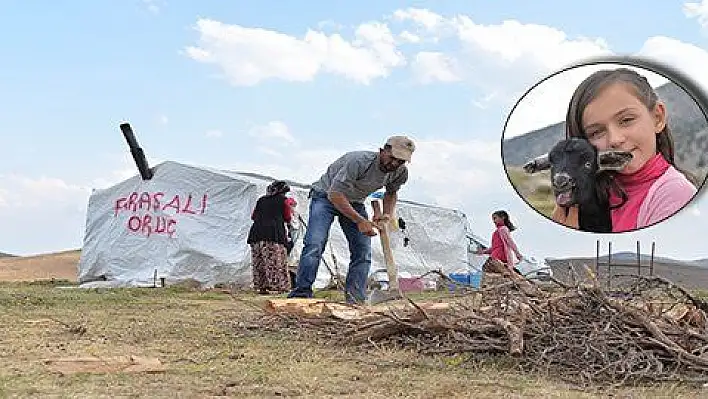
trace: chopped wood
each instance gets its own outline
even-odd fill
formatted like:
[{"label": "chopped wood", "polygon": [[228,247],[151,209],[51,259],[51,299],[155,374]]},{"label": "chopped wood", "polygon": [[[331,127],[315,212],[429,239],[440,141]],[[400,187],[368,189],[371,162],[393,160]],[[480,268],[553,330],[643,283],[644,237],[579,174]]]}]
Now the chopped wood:
[{"label": "chopped wood", "polygon": [[446,302],[407,302],[383,304],[371,307],[346,305],[322,300],[272,300],[264,307],[273,317],[261,317],[256,321],[266,329],[287,328],[327,344],[340,345],[408,347],[426,355],[509,356],[523,369],[548,373],[572,384],[583,386],[600,383],[627,384],[673,381],[708,382],[708,303],[669,281],[656,277],[635,276],[626,287],[617,287],[612,291],[605,290],[592,273],[584,273],[591,281],[580,281],[577,275],[572,283],[553,281],[558,284],[541,285],[517,276],[501,279],[498,275],[486,280],[482,288],[469,294],[448,297]]},{"label": "chopped wood", "polygon": [[356,320],[374,317],[378,317],[377,313],[397,310],[401,312],[419,305],[426,313],[443,311],[450,308],[448,303],[416,303],[415,305],[403,303],[382,304],[373,306],[353,305],[321,299],[299,298],[287,298],[285,299],[271,299],[266,302],[264,308],[266,312],[271,313],[298,315],[303,317],[320,318],[332,317],[344,320]]}]

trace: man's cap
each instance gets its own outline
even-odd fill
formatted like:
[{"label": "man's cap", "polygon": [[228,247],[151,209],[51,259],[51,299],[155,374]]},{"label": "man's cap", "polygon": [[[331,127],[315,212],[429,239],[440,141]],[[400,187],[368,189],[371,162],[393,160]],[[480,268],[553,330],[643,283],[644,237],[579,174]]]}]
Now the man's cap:
[{"label": "man's cap", "polygon": [[386,144],[391,146],[391,150],[392,154],[395,158],[401,159],[410,162],[411,160],[412,154],[415,150],[415,145],[412,140],[405,136],[392,136],[387,140]]}]

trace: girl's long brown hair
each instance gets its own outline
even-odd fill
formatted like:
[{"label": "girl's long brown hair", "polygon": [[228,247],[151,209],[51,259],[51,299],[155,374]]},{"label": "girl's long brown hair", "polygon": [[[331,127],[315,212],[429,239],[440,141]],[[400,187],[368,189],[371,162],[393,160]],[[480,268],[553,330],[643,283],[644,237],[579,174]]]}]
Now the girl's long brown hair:
[{"label": "girl's long brown hair", "polygon": [[499,211],[495,211],[492,215],[498,217],[502,219],[504,224],[509,230],[510,232],[515,230],[516,226],[510,221],[510,218],[507,212],[503,210],[497,210]]}]

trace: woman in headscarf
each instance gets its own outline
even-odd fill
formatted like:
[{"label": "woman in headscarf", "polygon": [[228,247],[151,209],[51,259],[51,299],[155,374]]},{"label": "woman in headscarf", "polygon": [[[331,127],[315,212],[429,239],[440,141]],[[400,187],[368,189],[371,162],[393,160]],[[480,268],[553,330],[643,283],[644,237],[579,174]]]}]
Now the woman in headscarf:
[{"label": "woman in headscarf", "polygon": [[255,290],[261,294],[278,293],[288,292],[291,288],[287,264],[287,253],[286,246],[288,239],[286,229],[286,224],[290,223],[292,218],[291,207],[287,204],[285,194],[291,190],[285,181],[276,181],[267,186],[266,195],[259,198],[252,214],[253,223],[250,229],[247,241],[251,248],[253,280]]}]

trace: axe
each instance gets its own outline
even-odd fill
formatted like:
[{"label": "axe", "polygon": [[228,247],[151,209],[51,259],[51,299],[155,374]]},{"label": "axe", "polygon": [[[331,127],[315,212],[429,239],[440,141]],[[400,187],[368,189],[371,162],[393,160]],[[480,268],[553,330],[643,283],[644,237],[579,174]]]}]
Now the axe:
[{"label": "axe", "polygon": [[[389,223],[383,223],[379,228],[379,235],[389,280],[388,290],[373,289],[369,296],[368,301],[371,306],[382,302],[403,298],[403,295],[399,288],[397,267],[394,261],[393,254],[390,246],[390,242],[388,234]],[[372,203],[374,218],[380,217],[383,214],[379,200],[373,200]]]}]

